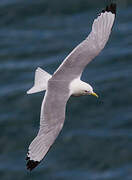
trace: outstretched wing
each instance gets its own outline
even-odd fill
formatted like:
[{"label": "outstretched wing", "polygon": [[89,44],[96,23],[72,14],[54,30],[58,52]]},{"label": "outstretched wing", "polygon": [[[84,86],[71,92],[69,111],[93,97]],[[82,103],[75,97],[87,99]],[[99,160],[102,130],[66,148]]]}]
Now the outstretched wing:
[{"label": "outstretched wing", "polygon": [[52,81],[48,83],[48,89],[46,92],[46,94],[42,103],[41,109],[40,122],[40,129],[37,136],[36,137],[32,142],[29,147],[29,149],[26,160],[28,161],[27,164],[27,169],[31,170],[36,167],[39,163],[44,157],[55,140],[61,130],[62,129],[65,117],[65,109],[67,101],[69,97],[69,93],[68,84],[64,84],[63,82],[58,82]]},{"label": "outstretched wing", "polygon": [[106,44],[109,38],[114,21],[116,13],[116,5],[115,3],[111,3],[109,7],[108,5],[105,10],[104,9],[100,15],[99,15],[97,19],[95,19],[92,26],[92,30],[88,37],[80,44],[68,55],[64,61],[59,67],[54,74],[52,78],[53,79],[58,80],[71,81],[76,78],[81,76],[83,70],[88,63],[99,54]]}]

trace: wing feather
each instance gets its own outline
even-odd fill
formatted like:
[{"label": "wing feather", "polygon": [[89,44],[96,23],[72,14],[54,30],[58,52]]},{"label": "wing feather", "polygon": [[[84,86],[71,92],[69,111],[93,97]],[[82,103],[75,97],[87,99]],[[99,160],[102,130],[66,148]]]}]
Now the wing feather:
[{"label": "wing feather", "polygon": [[92,30],[88,37],[81,43],[70,53],[59,67],[55,72],[52,77],[52,80],[59,80],[67,81],[71,82],[74,79],[80,76],[81,78],[81,75],[86,65],[99,54],[106,44],[108,40],[114,23],[115,17],[116,8],[116,4],[112,3],[111,5],[106,8],[106,10],[103,10],[101,14],[99,15],[97,19],[95,19],[92,26]]},{"label": "wing feather", "polygon": [[47,153],[58,135],[62,129],[65,117],[65,109],[67,101],[69,97],[69,93],[68,84],[64,84],[63,82],[57,82],[49,81],[48,84],[48,89],[46,92],[46,94],[42,103],[41,109],[40,122],[40,128],[38,133],[34,140],[30,144],[26,160],[28,161],[27,164],[27,169],[31,170],[36,167],[39,163],[44,157]]}]

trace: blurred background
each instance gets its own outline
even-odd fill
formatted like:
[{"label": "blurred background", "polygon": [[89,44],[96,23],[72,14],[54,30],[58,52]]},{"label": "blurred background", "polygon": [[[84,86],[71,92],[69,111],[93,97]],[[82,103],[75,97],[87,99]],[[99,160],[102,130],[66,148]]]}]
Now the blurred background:
[{"label": "blurred background", "polygon": [[71,51],[76,45],[86,38],[91,29],[92,22],[97,15],[105,6],[109,2],[106,0],[99,1],[83,0],[27,0],[1,0],[0,3],[0,180],[34,180],[38,179],[51,180],[132,180],[132,0],[117,0],[118,7],[117,18],[110,39],[106,47],[97,58],[88,65],[83,74],[82,79],[91,84],[100,97],[99,99],[90,96],[70,99],[67,106],[66,120],[62,131],[52,148],[46,157],[36,169],[30,174],[26,169],[26,164],[25,159],[29,144],[36,135],[39,128],[39,117],[41,104],[44,94],[43,92],[31,95],[26,95],[26,91],[33,85],[34,74],[35,70],[38,66],[44,69],[49,73],[53,73],[63,60]]}]

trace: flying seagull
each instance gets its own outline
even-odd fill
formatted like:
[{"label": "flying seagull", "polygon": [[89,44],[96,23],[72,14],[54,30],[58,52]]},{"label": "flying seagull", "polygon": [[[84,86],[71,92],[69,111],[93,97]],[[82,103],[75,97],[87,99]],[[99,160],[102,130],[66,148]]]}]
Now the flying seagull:
[{"label": "flying seagull", "polygon": [[40,68],[37,68],[35,75],[35,81],[34,85],[31,89],[26,92],[30,94],[46,90],[45,96],[41,106],[40,123],[40,128],[38,133],[34,140],[31,143],[29,147],[26,160],[27,160],[27,169],[31,171],[33,169],[38,165],[45,156],[54,142],[63,127],[65,116],[66,103],[71,96],[92,95],[98,97],[98,96],[93,90],[91,85],[82,81],[81,78],[82,73],[87,64],[99,54],[106,44],[108,40],[114,23],[116,12],[116,3],[110,3],[101,13],[94,21],[92,26],[92,30],[88,37],[73,50],[66,58],[52,76]]}]

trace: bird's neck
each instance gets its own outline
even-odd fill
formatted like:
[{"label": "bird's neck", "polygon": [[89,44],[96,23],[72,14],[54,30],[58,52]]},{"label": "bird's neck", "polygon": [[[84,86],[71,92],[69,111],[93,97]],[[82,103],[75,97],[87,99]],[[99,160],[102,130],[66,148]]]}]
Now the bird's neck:
[{"label": "bird's neck", "polygon": [[70,85],[69,88],[71,97],[72,96],[78,97],[83,95],[81,89],[82,91],[82,86],[84,82],[82,81],[78,78],[78,79],[73,80]]}]

